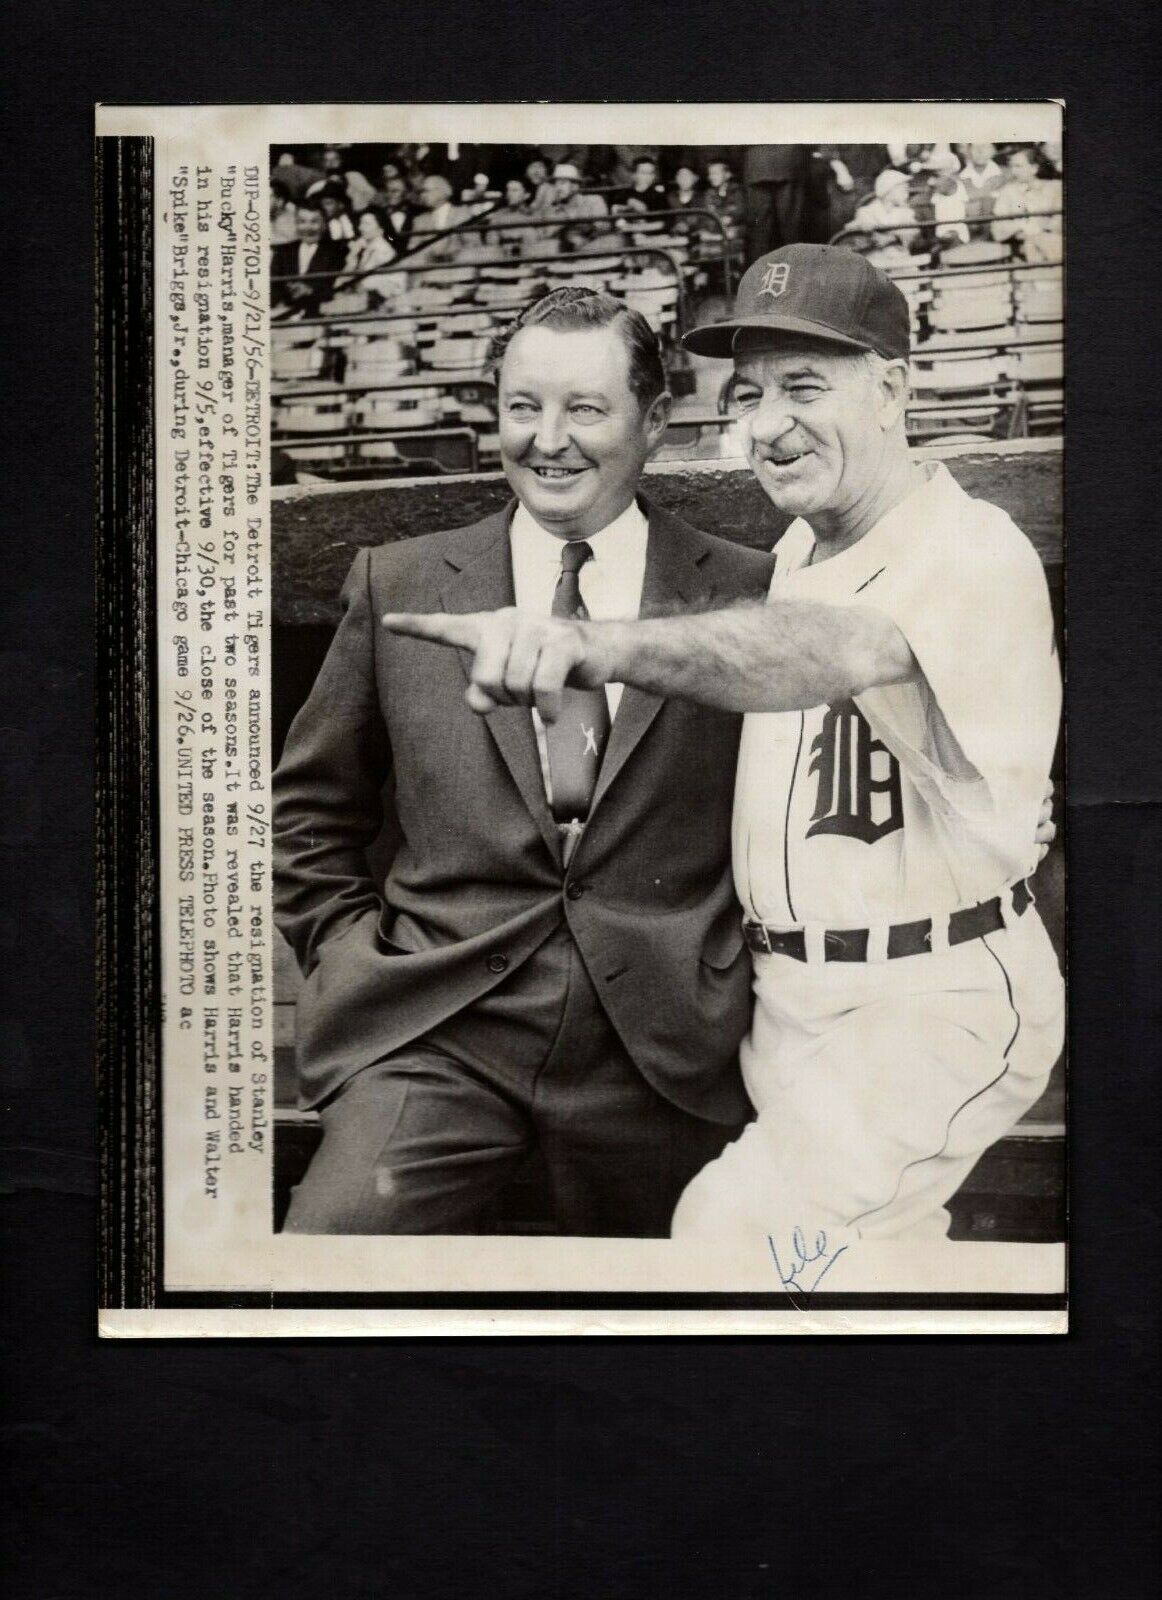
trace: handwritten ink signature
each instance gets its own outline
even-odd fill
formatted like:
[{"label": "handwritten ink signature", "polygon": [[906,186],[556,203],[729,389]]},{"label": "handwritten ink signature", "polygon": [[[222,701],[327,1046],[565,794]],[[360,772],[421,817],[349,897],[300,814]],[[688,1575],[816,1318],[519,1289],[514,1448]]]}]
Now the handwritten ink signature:
[{"label": "handwritten ink signature", "polygon": [[768,1235],[769,1246],[781,1283],[789,1290],[796,1290],[809,1296],[848,1248],[844,1245],[829,1251],[827,1232],[821,1228],[809,1246],[801,1226],[796,1225],[791,1234],[791,1254],[785,1266],[781,1259],[773,1236]]}]

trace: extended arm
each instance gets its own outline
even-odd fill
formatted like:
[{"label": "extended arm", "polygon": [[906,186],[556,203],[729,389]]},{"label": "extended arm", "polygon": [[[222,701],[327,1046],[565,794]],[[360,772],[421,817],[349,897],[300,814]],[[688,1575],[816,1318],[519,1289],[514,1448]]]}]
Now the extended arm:
[{"label": "extended arm", "polygon": [[908,680],[918,669],[905,637],[892,621],[871,608],[843,607],[800,599],[777,600],[696,614],[622,622],[576,622],[528,617],[514,610],[464,616],[387,614],[383,623],[394,631],[473,651],[469,704],[482,714],[501,704],[536,704],[545,721],[556,720],[563,686],[591,687],[608,682],[630,684],[664,697],[677,697],[728,711],[788,711],[851,697],[869,688]]}]

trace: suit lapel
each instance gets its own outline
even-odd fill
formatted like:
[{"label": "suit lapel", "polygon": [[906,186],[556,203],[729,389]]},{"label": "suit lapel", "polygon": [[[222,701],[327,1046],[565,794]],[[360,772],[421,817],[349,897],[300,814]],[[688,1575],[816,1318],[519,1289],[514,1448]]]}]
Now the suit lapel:
[{"label": "suit lapel", "polygon": [[[699,566],[708,552],[688,538],[683,524],[664,510],[647,505],[648,541],[640,614],[644,616],[664,611],[677,604],[691,604],[705,596],[707,587]],[[631,686],[626,686],[613,722],[590,812],[599,805],[616,777],[636,749],[665,704],[663,698]]]},{"label": "suit lapel", "polygon": [[[444,550],[444,575],[439,594],[445,611],[456,613],[491,611],[514,605],[515,601],[508,530],[514,506],[510,505],[506,510],[465,531],[464,539]],[[555,860],[561,861],[560,835],[548,807],[537,745],[529,709],[522,707],[502,707],[483,718],[524,801],[538,825]],[[457,652],[467,683],[473,657],[461,649]]]}]

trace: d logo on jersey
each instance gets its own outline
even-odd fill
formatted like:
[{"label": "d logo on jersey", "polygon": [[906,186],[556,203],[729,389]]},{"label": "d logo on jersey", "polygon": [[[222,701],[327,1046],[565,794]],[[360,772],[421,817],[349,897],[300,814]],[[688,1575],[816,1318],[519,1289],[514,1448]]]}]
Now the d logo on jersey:
[{"label": "d logo on jersey", "polygon": [[827,707],[820,732],[812,743],[809,773],[818,777],[816,802],[806,837],[837,835],[852,837],[871,844],[904,826],[898,761],[873,735],[870,726],[852,700]]}]

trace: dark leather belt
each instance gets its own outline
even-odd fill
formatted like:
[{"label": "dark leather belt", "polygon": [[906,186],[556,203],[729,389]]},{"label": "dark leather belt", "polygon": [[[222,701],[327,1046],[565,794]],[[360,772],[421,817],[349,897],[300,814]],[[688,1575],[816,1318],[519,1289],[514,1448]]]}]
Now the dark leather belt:
[{"label": "dark leather belt", "polygon": [[[952,947],[1002,929],[1005,921],[1000,896],[968,908],[952,912],[948,920],[948,945]],[[744,940],[751,952],[785,955],[802,962],[807,962],[806,937],[803,929],[779,930],[758,922],[746,921],[743,925]],[[932,919],[926,919],[893,925],[889,930],[887,952],[888,960],[931,952]],[[824,934],[824,957],[826,961],[866,962],[870,930],[864,929],[826,930]],[[1033,902],[1033,896],[1026,880],[1020,880],[1010,890],[1014,912],[1019,918]]]}]

